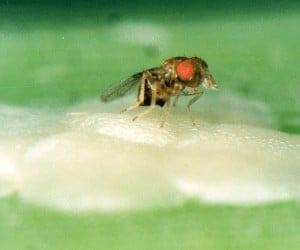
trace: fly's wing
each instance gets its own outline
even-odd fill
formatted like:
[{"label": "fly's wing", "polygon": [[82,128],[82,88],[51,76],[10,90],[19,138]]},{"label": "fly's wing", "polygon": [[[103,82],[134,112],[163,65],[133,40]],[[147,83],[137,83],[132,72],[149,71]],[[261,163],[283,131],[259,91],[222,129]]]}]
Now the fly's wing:
[{"label": "fly's wing", "polygon": [[105,90],[101,93],[100,98],[103,102],[109,102],[113,100],[123,96],[131,90],[135,86],[141,81],[142,76],[143,72],[140,72],[133,75],[125,80],[121,81],[120,83],[109,88]]}]

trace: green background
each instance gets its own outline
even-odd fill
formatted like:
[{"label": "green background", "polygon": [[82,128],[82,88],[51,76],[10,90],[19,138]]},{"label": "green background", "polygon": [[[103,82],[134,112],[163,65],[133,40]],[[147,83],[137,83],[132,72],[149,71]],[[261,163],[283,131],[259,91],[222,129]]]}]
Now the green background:
[{"label": "green background", "polygon": [[[102,89],[135,72],[158,65],[166,58],[181,55],[197,55],[206,59],[221,89],[233,90],[248,98],[266,103],[274,114],[278,123],[278,129],[288,133],[300,134],[299,66],[300,44],[300,4],[295,1],[275,1],[269,2],[253,1],[248,3],[215,1],[152,1],[147,3],[110,1],[110,3],[92,1],[86,2],[76,1],[71,3],[47,1],[40,3],[24,1],[0,3],[0,103],[24,106],[64,107],[92,98],[97,98]],[[300,211],[298,202],[287,202],[246,207],[201,204],[192,202],[177,207],[144,211],[121,212],[116,214],[88,213],[65,213],[24,203],[16,196],[0,199],[0,249],[184,249],[300,249]],[[131,23],[145,23],[163,27],[169,34],[167,45],[162,48],[157,44],[125,43],[118,40],[113,35],[118,26],[127,21]]]}]

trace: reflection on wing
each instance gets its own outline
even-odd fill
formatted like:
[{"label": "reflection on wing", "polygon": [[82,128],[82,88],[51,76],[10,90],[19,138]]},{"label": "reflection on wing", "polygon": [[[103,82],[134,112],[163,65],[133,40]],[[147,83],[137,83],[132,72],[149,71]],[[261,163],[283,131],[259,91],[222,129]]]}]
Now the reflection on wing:
[{"label": "reflection on wing", "polygon": [[107,89],[102,92],[100,97],[103,102],[108,102],[118,98],[124,95],[132,89],[136,84],[140,82],[143,73],[141,72],[140,72],[133,75],[127,79],[118,84],[111,87]]}]

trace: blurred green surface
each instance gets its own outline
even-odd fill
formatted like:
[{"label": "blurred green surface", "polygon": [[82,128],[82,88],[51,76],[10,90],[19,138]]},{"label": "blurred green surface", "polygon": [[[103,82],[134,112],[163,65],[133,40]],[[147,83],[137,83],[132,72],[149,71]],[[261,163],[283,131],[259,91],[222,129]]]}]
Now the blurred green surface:
[{"label": "blurred green surface", "polygon": [[[245,6],[236,2],[231,7],[218,0],[215,4],[203,3],[176,6],[177,1],[172,6],[155,4],[137,5],[133,2],[127,4],[111,5],[96,4],[97,8],[78,2],[72,8],[66,4],[37,4],[31,5],[2,3],[0,10],[1,19],[0,28],[0,103],[27,106],[51,106],[56,107],[70,105],[91,98],[95,98],[103,88],[143,69],[159,65],[163,59],[179,55],[198,55],[207,60],[213,73],[221,88],[239,92],[250,98],[266,103],[274,113],[278,121],[280,130],[291,133],[300,133],[299,65],[300,43],[300,14],[297,2],[290,4],[286,1],[280,5],[272,4],[270,8],[257,2]],[[0,249],[204,249],[299,249],[300,221],[299,204],[286,202],[281,204],[251,207],[210,206],[192,203],[176,208],[152,211],[112,214],[71,214],[55,212],[46,208],[39,208],[24,204],[14,197],[9,199],[0,199]],[[162,48],[155,43],[148,45],[123,42],[114,35],[123,22],[151,24],[161,27],[167,31],[167,40]]]},{"label": "blurred green surface", "polygon": [[0,209],[0,239],[1,249],[16,249],[20,250],[27,249],[79,249],[126,249],[130,250],[149,249],[184,249],[188,250],[197,249],[233,249],[280,250],[284,249],[295,250],[299,249],[300,241],[299,235],[300,217],[300,205],[292,202],[274,204],[265,206],[243,207],[201,205],[191,202],[181,207],[140,212],[127,212],[112,214],[99,214],[95,213],[75,214],[59,213],[44,208],[40,208],[21,203],[15,198],[3,200]]}]

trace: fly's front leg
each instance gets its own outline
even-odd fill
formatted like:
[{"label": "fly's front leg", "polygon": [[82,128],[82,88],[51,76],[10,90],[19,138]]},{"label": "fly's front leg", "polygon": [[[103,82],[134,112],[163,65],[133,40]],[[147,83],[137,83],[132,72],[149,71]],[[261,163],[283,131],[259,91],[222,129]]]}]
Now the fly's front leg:
[{"label": "fly's front leg", "polygon": [[[146,80],[147,81],[146,84],[148,84],[148,85],[151,89],[151,98],[150,107],[133,118],[133,122],[134,121],[139,118],[146,115],[147,114],[155,107],[156,103],[156,97],[157,93],[156,82],[154,81],[151,83],[148,77]],[[144,95],[143,97],[143,102],[144,100]]]},{"label": "fly's front leg", "polygon": [[180,84],[175,84],[176,90],[175,95],[174,93],[175,97],[173,101],[172,106],[175,107],[177,103],[180,96],[183,95],[184,95],[184,93],[185,87]]},{"label": "fly's front leg", "polygon": [[180,95],[182,95],[182,89],[184,88],[180,88],[178,92],[175,96],[174,100],[173,101],[171,105],[170,97],[166,102],[166,106],[167,105],[165,109],[160,118],[161,118],[161,123],[160,127],[162,128],[163,127],[168,115],[170,112],[172,107],[175,107]]},{"label": "fly's front leg", "polygon": [[146,83],[148,75],[146,72],[144,74],[143,72],[141,83],[140,91],[138,99],[135,104],[132,104],[134,105],[128,107],[121,111],[121,113],[123,113],[134,109],[140,106],[144,101],[145,89],[145,85],[148,83]]},{"label": "fly's front leg", "polygon": [[187,106],[188,112],[193,125],[195,126],[196,124],[190,108],[192,104],[193,104],[200,98],[203,93],[203,91],[198,89],[195,89],[193,93],[185,94],[188,95],[196,95],[188,102]]},{"label": "fly's front leg", "polygon": [[173,101],[172,106],[175,107],[178,101],[180,94],[180,93],[176,95]]}]

